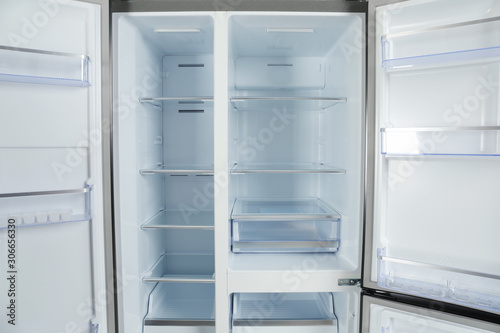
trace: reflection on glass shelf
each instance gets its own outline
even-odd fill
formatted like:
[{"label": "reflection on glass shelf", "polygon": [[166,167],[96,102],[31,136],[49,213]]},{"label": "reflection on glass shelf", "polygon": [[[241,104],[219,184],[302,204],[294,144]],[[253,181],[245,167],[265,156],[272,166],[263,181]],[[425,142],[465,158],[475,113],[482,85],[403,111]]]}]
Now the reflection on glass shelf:
[{"label": "reflection on glass shelf", "polygon": [[340,224],[340,219],[335,220],[305,221],[278,221],[232,220],[232,252],[237,253],[308,253],[335,252],[338,250],[340,242],[339,228]]},{"label": "reflection on glass shelf", "polygon": [[50,191],[38,192],[12,193],[0,194],[0,230],[14,227],[21,228],[42,226],[66,223],[89,221],[92,219],[92,213],[91,198],[92,186],[87,186],[83,189]]},{"label": "reflection on glass shelf", "polygon": [[[337,318],[335,314],[333,294],[329,293],[235,293],[233,296],[233,309],[232,324],[234,333],[247,332],[258,327],[268,327],[268,330],[261,330],[258,332],[274,332],[278,330],[286,331],[286,327],[295,326],[294,332],[314,333],[337,332]],[[262,304],[271,304],[267,311],[262,312]],[[256,313],[262,315],[256,321],[255,317]]]},{"label": "reflection on glass shelf", "polygon": [[500,126],[480,126],[476,127],[444,127],[440,128],[436,127],[422,128],[381,128],[381,153],[389,155],[457,155],[500,156]]},{"label": "reflection on glass shelf", "polygon": [[387,71],[394,70],[404,70],[441,65],[454,65],[460,63],[489,62],[496,61],[500,61],[500,46],[492,47],[459,51],[424,55],[401,58],[389,59],[385,59],[382,61],[382,65]]},{"label": "reflection on glass shelf", "polygon": [[186,176],[190,174],[193,175],[209,176],[214,174],[214,167],[212,163],[212,165],[206,164],[200,165],[168,165],[156,168],[148,169],[141,169],[139,173],[143,175],[158,174],[164,174],[177,175],[181,176],[184,175]]},{"label": "reflection on glass shelf", "polygon": [[213,97],[143,97],[139,98],[139,102],[148,103],[158,107],[162,107],[177,108],[179,112],[192,113],[202,113],[204,110],[204,108],[213,107]]},{"label": "reflection on glass shelf", "polygon": [[200,284],[195,283],[191,284],[178,283],[160,284],[154,288],[149,297],[148,307],[148,311],[144,321],[144,326],[215,326],[215,285],[202,283]]},{"label": "reflection on glass shelf", "polygon": [[244,163],[235,163],[231,170],[231,174],[261,173],[318,173],[341,174],[345,174],[346,170],[329,165],[317,163]]},{"label": "reflection on glass shelf", "polygon": [[143,279],[144,282],[170,282],[211,283],[215,283],[214,274],[214,254],[176,254],[164,253],[153,266],[145,275]]},{"label": "reflection on glass shelf", "polygon": [[500,275],[472,271],[453,267],[430,264],[391,257],[386,256],[386,249],[378,249],[377,283],[381,287],[405,293],[481,309],[500,313]]},{"label": "reflection on glass shelf", "polygon": [[271,111],[276,110],[283,111],[281,110],[294,111],[314,111],[327,109],[339,103],[344,103],[348,100],[345,98],[325,98],[303,97],[232,97],[230,100],[234,108],[239,111]]},{"label": "reflection on glass shelf", "polygon": [[214,211],[188,211],[184,212],[180,211],[171,211],[167,210],[160,212],[141,226],[142,229],[191,229],[214,230]]},{"label": "reflection on glass shelf", "polygon": [[239,198],[235,200],[232,212],[231,218],[235,220],[245,220],[264,221],[275,220],[288,221],[307,220],[311,221],[328,220],[341,220],[341,215],[317,198],[291,199],[275,199],[253,198]]},{"label": "reflection on glass shelf", "polygon": [[30,49],[9,47],[0,45],[0,81],[41,84],[81,87],[85,87],[90,85],[89,79],[90,63],[89,57],[85,55],[81,55]]}]

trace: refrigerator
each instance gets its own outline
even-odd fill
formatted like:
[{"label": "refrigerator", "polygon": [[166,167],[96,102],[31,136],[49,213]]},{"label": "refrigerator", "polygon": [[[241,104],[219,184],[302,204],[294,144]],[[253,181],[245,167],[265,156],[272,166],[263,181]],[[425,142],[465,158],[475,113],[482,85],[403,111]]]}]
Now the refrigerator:
[{"label": "refrigerator", "polygon": [[0,332],[247,333],[500,332],[500,211],[497,204],[500,198],[500,2],[495,0],[319,1],[117,1],[28,0],[0,3],[0,93],[4,101],[0,110],[0,233],[3,255],[0,287],[5,296],[6,315],[0,323]]}]

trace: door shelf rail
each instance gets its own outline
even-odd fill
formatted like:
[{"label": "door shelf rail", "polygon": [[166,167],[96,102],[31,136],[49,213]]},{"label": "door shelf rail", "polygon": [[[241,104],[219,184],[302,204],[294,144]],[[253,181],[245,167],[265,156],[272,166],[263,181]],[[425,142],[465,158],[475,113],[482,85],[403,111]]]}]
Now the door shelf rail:
[{"label": "door shelf rail", "polygon": [[386,256],[386,249],[377,249],[378,262],[377,273],[377,283],[382,288],[433,299],[494,312],[500,314],[500,275],[473,271],[447,266],[425,263]]},{"label": "door shelf rail", "polygon": [[85,55],[74,54],[33,49],[11,47],[0,45],[0,57],[3,61],[0,64],[0,81],[23,83],[56,85],[78,87],[86,87],[91,85],[90,80],[90,66],[91,62],[89,56]]},{"label": "door shelf rail", "polygon": [[388,156],[415,155],[454,155],[477,156],[500,156],[500,126],[472,126],[470,127],[425,127],[403,128],[381,128],[381,153]]},{"label": "door shelf rail", "polygon": [[143,282],[171,282],[194,283],[215,283],[214,268],[214,254],[178,254],[164,253],[157,261],[148,272],[147,271],[143,278]]},{"label": "door shelf rail", "polygon": [[341,97],[322,98],[308,97],[231,97],[230,101],[234,109],[238,111],[271,111],[275,110],[280,111],[315,111],[328,109],[337,104],[347,102],[347,98]]},{"label": "door shelf rail", "polygon": [[[333,294],[328,293],[236,293],[233,296],[233,313],[232,320],[233,332],[246,332],[249,328],[258,327],[269,327],[269,330],[276,329],[280,327],[296,327],[295,332],[325,332],[324,326],[330,327],[331,332],[336,332],[337,326],[337,318],[335,314]],[[261,314],[260,305],[269,303],[273,305],[271,311],[266,311],[258,321],[255,320],[255,313]]]},{"label": "door shelf rail", "polygon": [[[92,217],[91,197],[93,186],[89,185],[82,189],[29,192],[5,193],[0,195],[0,211],[2,211],[0,218],[0,230],[11,228],[13,224],[17,228],[21,228],[42,226],[66,223],[90,221]],[[7,215],[2,212],[8,212],[13,211]],[[28,212],[25,207],[30,207]]]},{"label": "door shelf rail", "polygon": [[231,169],[231,174],[250,174],[261,173],[265,174],[274,173],[310,173],[333,174],[345,174],[347,170],[321,163],[235,163]]},{"label": "door shelf rail", "polygon": [[142,230],[161,229],[176,229],[199,230],[214,230],[214,211],[185,212],[169,210],[163,210],[141,225]]},{"label": "door shelf rail", "polygon": [[203,176],[214,176],[214,168],[213,164],[205,164],[201,165],[171,165],[161,166],[157,168],[145,169],[140,169],[140,175],[149,175],[158,174],[178,176],[186,176],[190,175]]},{"label": "door shelf rail", "polygon": [[148,333],[148,326],[215,326],[215,287],[213,284],[199,283],[190,284],[178,283],[170,283],[166,284],[158,283],[149,296],[147,316],[144,319],[144,332]]}]

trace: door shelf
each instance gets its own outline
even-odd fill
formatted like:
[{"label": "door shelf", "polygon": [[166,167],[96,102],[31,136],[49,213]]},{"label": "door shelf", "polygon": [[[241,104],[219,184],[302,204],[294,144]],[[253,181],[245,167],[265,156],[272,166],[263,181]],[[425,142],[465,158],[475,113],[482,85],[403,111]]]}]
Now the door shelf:
[{"label": "door shelf", "polygon": [[143,97],[139,98],[139,102],[146,103],[159,107],[177,108],[178,112],[191,113],[202,113],[205,108],[213,107],[213,97],[207,97]]},{"label": "door shelf", "polygon": [[317,198],[289,199],[276,199],[254,198],[240,198],[235,200],[231,215],[231,219],[242,221],[248,220],[257,221],[299,221],[301,220],[310,221],[333,220],[340,221],[341,215]]},{"label": "door shelf", "polygon": [[214,211],[208,211],[186,212],[165,210],[161,211],[152,218],[142,224],[141,228],[145,230],[154,229],[184,229],[193,230],[197,229],[202,230],[214,230]]},{"label": "door shelf", "polygon": [[214,255],[208,254],[176,254],[164,253],[157,261],[150,270],[145,275],[143,278],[143,282],[172,282],[195,283],[215,283],[214,272]]},{"label": "door shelf", "polygon": [[[46,191],[40,192],[10,193],[0,194],[0,211],[2,211],[0,218],[0,230],[9,228],[10,225],[15,225],[15,228],[21,228],[42,226],[66,223],[90,221],[92,217],[91,194],[93,186],[87,186],[82,189]],[[25,207],[31,207],[28,212]],[[12,211],[12,213],[7,212]]]},{"label": "door shelf", "polygon": [[425,67],[451,65],[493,62],[500,62],[500,46],[493,47],[465,50],[443,53],[431,54],[392,59],[390,58],[382,60],[382,67],[388,72],[396,70],[403,70],[416,69]]},{"label": "door shelf", "polygon": [[207,165],[174,165],[162,166],[157,168],[147,169],[141,169],[140,174],[144,175],[159,174],[181,176],[193,175],[206,176],[213,176],[214,172],[214,167],[211,165],[205,164]]},{"label": "door shelf", "polygon": [[327,109],[339,103],[346,103],[347,98],[338,97],[332,98],[297,97],[234,97],[230,99],[233,109],[240,111],[314,111]]},{"label": "door shelf", "polygon": [[281,163],[235,163],[231,170],[231,174],[238,174],[261,173],[267,174],[272,173],[315,173],[338,174],[345,174],[347,170],[338,168],[333,166],[320,163],[287,163],[289,164]]},{"label": "door shelf", "polygon": [[149,297],[148,306],[148,311],[144,321],[144,326],[215,326],[215,289],[213,284],[197,283],[190,284],[176,283],[160,284],[154,288]]},{"label": "door shelf", "polygon": [[419,262],[385,256],[386,249],[377,249],[378,265],[377,283],[380,287],[405,293],[475,308],[500,313],[500,275],[476,272],[458,268]]},{"label": "door shelf", "polygon": [[90,86],[90,58],[85,55],[81,55],[32,49],[8,47],[0,45],[0,81],[23,83],[56,85],[78,87],[85,87]]},{"label": "door shelf", "polygon": [[479,126],[475,127],[439,127],[417,128],[383,128],[380,130],[381,134],[381,153],[385,155],[454,155],[481,156],[500,156],[500,126]]},{"label": "door shelf", "polygon": [[[381,40],[382,44],[382,66],[386,71],[397,70],[403,70],[426,67],[457,65],[462,65],[500,61],[500,46],[497,32],[500,27],[500,17],[492,17],[483,19],[438,26],[420,30],[406,31],[384,35]],[[460,48],[453,48],[453,45],[460,45]],[[475,39],[470,37],[476,35]]]},{"label": "door shelf", "polygon": [[[235,293],[233,296],[233,309],[232,324],[234,333],[246,332],[250,329],[255,329],[259,332],[274,332],[280,328],[285,329],[293,329],[293,332],[316,333],[333,332],[337,332],[337,318],[335,314],[333,294],[329,293]],[[269,311],[262,311],[262,304],[268,304]],[[261,315],[256,318],[256,314]]]}]

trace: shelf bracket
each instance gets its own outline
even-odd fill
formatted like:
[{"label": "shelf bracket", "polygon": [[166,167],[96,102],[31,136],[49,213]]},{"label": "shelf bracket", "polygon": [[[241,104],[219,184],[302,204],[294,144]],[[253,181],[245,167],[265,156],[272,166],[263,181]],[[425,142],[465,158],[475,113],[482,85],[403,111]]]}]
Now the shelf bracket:
[{"label": "shelf bracket", "polygon": [[341,286],[353,286],[360,287],[361,285],[361,280],[359,279],[339,279],[338,281],[338,285]]}]

